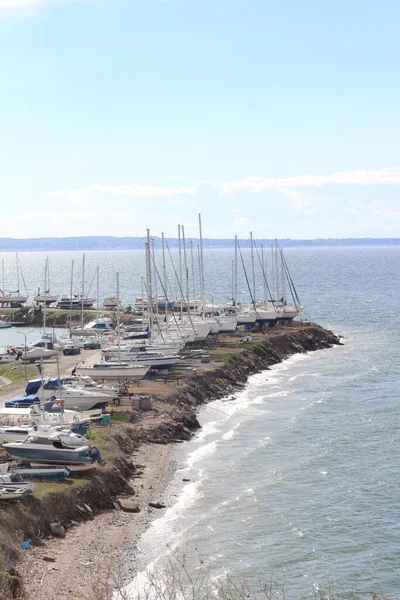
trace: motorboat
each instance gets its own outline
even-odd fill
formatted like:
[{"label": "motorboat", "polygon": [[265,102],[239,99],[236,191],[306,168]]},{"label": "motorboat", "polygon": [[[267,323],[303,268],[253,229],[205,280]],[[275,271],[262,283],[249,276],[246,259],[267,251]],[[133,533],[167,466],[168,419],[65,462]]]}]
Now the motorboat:
[{"label": "motorboat", "polygon": [[63,403],[64,409],[72,409],[82,411],[104,408],[116,394],[111,393],[101,390],[78,387],[67,385],[61,380],[57,378],[40,379],[30,380],[26,386],[25,393],[29,396],[35,394],[42,398],[42,400],[58,400]]},{"label": "motorboat", "polygon": [[72,310],[77,310],[86,309],[90,309],[95,303],[95,298],[87,297],[82,298],[82,296],[78,295],[71,296],[63,296],[57,303],[57,308],[67,310],[71,309]]},{"label": "motorboat", "polygon": [[17,359],[17,351],[13,351],[9,350],[8,351],[4,353],[0,353],[0,365],[9,364],[14,363]]},{"label": "motorboat", "polygon": [[24,480],[42,480],[61,481],[68,477],[71,472],[69,468],[63,465],[44,465],[33,466],[31,465],[20,465],[14,468],[13,473],[20,475]]},{"label": "motorboat", "polygon": [[28,362],[34,361],[42,359],[48,359],[53,357],[58,354],[56,349],[52,350],[40,347],[36,347],[28,350],[22,353],[21,359]]},{"label": "motorboat", "polygon": [[89,367],[82,365],[78,365],[78,373],[85,376],[86,375],[95,380],[101,380],[105,379],[118,380],[118,379],[136,381],[143,379],[149,370],[149,366],[124,362],[105,361],[103,362],[94,364],[93,366]]},{"label": "motorboat", "polygon": [[46,333],[44,332],[39,340],[25,348],[25,346],[16,348],[15,349],[22,353],[21,358],[22,360],[31,361],[35,361],[35,360],[51,358],[57,354],[57,351],[55,347],[57,340],[56,336],[50,333]]},{"label": "motorboat", "polygon": [[85,438],[80,439],[82,436],[73,435],[62,432],[36,432],[31,434],[23,441],[17,441],[4,444],[3,447],[9,455],[17,459],[27,462],[61,464],[82,464],[95,462],[96,460],[101,464],[103,463],[99,451],[96,447],[87,445]]},{"label": "motorboat", "polygon": [[71,336],[93,336],[93,334],[97,332],[102,333],[110,331],[113,331],[115,327],[114,323],[110,318],[104,317],[92,321],[87,324],[82,328],[75,328],[70,330]]},{"label": "motorboat", "polygon": [[8,321],[2,320],[0,318],[0,329],[10,328],[12,327],[12,323]]}]

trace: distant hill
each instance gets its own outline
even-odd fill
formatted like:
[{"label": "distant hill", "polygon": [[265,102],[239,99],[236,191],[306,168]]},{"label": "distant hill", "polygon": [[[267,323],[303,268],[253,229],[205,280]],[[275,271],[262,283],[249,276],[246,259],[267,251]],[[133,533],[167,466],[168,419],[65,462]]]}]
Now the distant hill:
[{"label": "distant hill", "polygon": [[[0,238],[0,251],[63,251],[116,250],[143,249],[146,237],[122,237],[100,236],[85,237],[47,238],[17,239],[13,238]],[[346,238],[342,239],[320,239],[310,240],[280,239],[279,242],[282,247],[323,247],[396,246],[400,246],[400,238]],[[204,248],[230,248],[234,246],[234,239],[204,239]],[[269,246],[274,243],[274,239],[256,239],[257,245],[263,244]],[[168,238],[168,244],[170,248],[178,246],[178,238]],[[250,247],[249,239],[239,240],[241,248]],[[192,238],[186,238],[187,247],[192,240],[196,247],[200,240]],[[153,238],[157,247],[161,247],[161,240],[158,236]]]}]

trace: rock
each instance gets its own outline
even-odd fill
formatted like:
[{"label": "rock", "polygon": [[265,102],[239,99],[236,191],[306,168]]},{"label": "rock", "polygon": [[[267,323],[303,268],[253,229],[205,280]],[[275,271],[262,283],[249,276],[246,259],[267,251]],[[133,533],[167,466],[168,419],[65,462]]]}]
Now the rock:
[{"label": "rock", "polygon": [[53,535],[57,537],[64,538],[66,534],[65,532],[65,528],[59,523],[51,523],[50,526],[50,530],[52,534]]},{"label": "rock", "polygon": [[138,502],[134,500],[126,499],[121,499],[120,498],[119,503],[121,510],[125,512],[136,513],[140,512],[140,506]]},{"label": "rock", "polygon": [[93,512],[91,508],[88,504],[85,504],[83,505],[87,513],[92,514],[93,514]]},{"label": "rock", "polygon": [[182,481],[185,482],[190,482],[191,480],[187,478],[183,478]]},{"label": "rock", "polygon": [[121,506],[119,502],[115,501],[113,503],[114,508],[119,511],[121,510]]},{"label": "rock", "polygon": [[163,509],[166,508],[166,505],[163,504],[158,502],[149,502],[149,506],[153,508],[159,509]]},{"label": "rock", "polygon": [[43,561],[54,563],[57,560],[53,557],[48,555],[43,555],[42,558]]}]

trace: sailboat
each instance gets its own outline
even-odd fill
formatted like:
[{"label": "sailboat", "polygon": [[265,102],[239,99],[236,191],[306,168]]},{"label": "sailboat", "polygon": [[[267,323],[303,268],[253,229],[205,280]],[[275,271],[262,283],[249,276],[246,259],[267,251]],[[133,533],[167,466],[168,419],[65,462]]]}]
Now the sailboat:
[{"label": "sailboat", "polygon": [[137,364],[126,363],[121,361],[120,338],[120,322],[119,299],[119,273],[116,274],[117,284],[117,292],[116,297],[118,301],[117,306],[117,328],[118,356],[118,360],[116,361],[103,362],[97,363],[92,366],[87,367],[83,365],[79,365],[77,370],[80,375],[88,376],[95,380],[105,379],[120,380],[118,379],[135,381],[143,379],[149,370],[149,366],[144,366]]},{"label": "sailboat", "polygon": [[43,304],[47,306],[56,302],[57,302],[59,295],[52,295],[50,292],[50,278],[49,263],[49,259],[50,258],[46,257],[45,265],[44,280],[44,292],[40,293],[40,287],[38,290],[38,294],[34,297],[34,301],[38,304]]},{"label": "sailboat", "polygon": [[17,282],[17,290],[13,291],[5,291],[5,270],[4,259],[2,259],[2,287],[0,290],[0,305],[4,306],[8,306],[12,308],[19,308],[28,300],[28,294],[24,295],[20,293],[20,267],[18,253],[16,253]]}]

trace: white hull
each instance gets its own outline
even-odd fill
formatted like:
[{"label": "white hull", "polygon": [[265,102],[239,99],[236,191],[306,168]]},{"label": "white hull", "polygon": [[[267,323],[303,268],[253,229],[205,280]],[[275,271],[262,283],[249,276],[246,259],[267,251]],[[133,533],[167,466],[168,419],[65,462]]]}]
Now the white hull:
[{"label": "white hull", "polygon": [[88,376],[95,380],[110,379],[117,379],[137,381],[143,379],[149,370],[149,366],[123,366],[119,367],[115,366],[104,366],[82,367],[78,367],[78,372],[82,375]]},{"label": "white hull", "polygon": [[218,318],[219,329],[219,333],[231,333],[236,331],[237,327],[237,321],[236,317],[220,317],[222,318]]},{"label": "white hull", "polygon": [[238,324],[249,325],[254,325],[257,319],[257,317],[256,313],[243,313],[237,315],[237,320]]},{"label": "white hull", "polygon": [[59,297],[58,295],[40,294],[34,297],[34,302],[38,303],[42,303],[51,304],[57,302],[57,301]]},{"label": "white hull", "polygon": [[11,355],[3,354],[5,355],[0,355],[0,365],[13,363],[16,359],[16,355]]},{"label": "white hull", "polygon": [[287,306],[280,309],[279,312],[278,320],[286,319],[290,319],[291,320],[300,315],[302,311],[302,307],[288,306]]},{"label": "white hull", "polygon": [[51,350],[43,348],[38,347],[28,350],[25,354],[24,352],[21,359],[29,361],[31,360],[46,359],[51,358],[57,354],[57,350]]},{"label": "white hull", "polygon": [[4,321],[0,321],[0,329],[10,328],[12,327],[12,323]]}]

